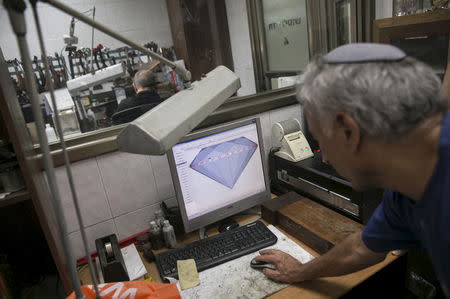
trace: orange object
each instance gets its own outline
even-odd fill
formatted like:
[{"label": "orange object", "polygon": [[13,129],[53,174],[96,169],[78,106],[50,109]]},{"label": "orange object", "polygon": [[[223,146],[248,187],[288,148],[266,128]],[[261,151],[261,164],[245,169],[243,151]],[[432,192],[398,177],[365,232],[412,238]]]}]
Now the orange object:
[{"label": "orange object", "polygon": [[[170,284],[154,283],[142,281],[128,281],[126,282],[119,282],[103,284],[98,285],[100,295],[102,299],[122,298],[127,299],[182,299],[175,284]],[[95,299],[95,293],[93,285],[82,285],[82,291],[86,299]],[[73,291],[66,299],[75,299],[76,297]]]}]

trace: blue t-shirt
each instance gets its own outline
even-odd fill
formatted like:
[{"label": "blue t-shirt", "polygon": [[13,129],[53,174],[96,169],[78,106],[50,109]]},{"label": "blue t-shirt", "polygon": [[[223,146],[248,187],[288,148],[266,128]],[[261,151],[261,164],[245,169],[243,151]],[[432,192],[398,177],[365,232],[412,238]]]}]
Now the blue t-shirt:
[{"label": "blue t-shirt", "polygon": [[385,191],[382,202],[377,208],[363,231],[362,240],[368,248],[376,252],[386,252],[391,250],[418,247],[424,248],[431,258],[436,273],[446,297],[450,297],[450,113],[447,113],[444,118],[440,137],[438,162],[421,199],[416,202],[397,192],[390,190]]}]

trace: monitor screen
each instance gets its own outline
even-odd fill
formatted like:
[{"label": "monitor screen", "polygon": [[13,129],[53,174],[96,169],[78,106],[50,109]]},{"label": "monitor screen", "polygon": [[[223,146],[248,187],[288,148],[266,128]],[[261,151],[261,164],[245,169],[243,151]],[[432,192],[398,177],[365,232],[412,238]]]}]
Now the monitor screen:
[{"label": "monitor screen", "polygon": [[177,196],[186,232],[205,226],[249,208],[268,198],[269,190],[265,171],[260,127],[258,119],[224,125],[193,133],[184,138],[180,143],[174,146],[168,155]]}]

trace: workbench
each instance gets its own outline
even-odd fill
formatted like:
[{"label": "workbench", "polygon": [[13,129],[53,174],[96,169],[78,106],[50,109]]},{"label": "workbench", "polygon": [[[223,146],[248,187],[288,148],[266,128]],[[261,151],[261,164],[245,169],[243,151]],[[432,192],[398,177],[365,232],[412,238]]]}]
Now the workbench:
[{"label": "workbench", "polygon": [[[268,297],[273,299],[280,298],[339,298],[369,279],[395,262],[400,257],[389,253],[384,261],[363,270],[347,275],[336,277],[322,278],[310,281],[293,284]],[[150,263],[146,262],[141,253],[142,260],[147,270],[148,274],[155,282],[162,282],[155,263]],[[178,246],[190,243],[198,240],[198,232],[191,232],[178,237]],[[320,255],[301,241],[295,238],[289,234],[279,226],[275,225],[278,229],[292,240],[314,256],[316,257]],[[90,276],[87,265],[79,267],[79,275],[83,284],[91,284]],[[240,225],[242,225],[260,218],[256,215],[237,215],[233,217]],[[217,227],[213,227],[205,233],[209,236],[217,234]],[[404,282],[404,277],[396,277],[399,286]],[[156,254],[168,249],[153,251]],[[261,219],[266,225],[269,223]],[[385,285],[379,287],[383,289]]]}]

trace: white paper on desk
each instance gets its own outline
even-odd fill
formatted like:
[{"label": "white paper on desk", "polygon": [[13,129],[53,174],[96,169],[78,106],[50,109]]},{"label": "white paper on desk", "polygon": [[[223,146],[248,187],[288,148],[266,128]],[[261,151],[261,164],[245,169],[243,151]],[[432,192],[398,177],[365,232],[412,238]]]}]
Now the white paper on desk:
[{"label": "white paper on desk", "polygon": [[[201,272],[199,273],[200,285],[191,289],[180,291],[182,298],[263,298],[280,290],[290,285],[288,284],[278,283],[268,279],[263,273],[250,267],[250,261],[260,253],[255,252],[250,254]],[[268,228],[278,237],[277,243],[267,248],[279,249],[291,255],[303,263],[307,262],[314,258],[311,254],[291,240],[273,226],[269,224]],[[179,284],[177,286],[180,290]]]},{"label": "white paper on desk", "polygon": [[130,280],[130,281],[139,279],[140,278],[144,276],[147,272],[147,271],[135,246],[136,245],[132,244],[128,246],[121,249],[121,250],[124,260],[128,273]]}]

